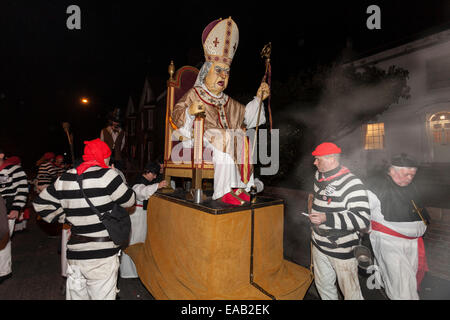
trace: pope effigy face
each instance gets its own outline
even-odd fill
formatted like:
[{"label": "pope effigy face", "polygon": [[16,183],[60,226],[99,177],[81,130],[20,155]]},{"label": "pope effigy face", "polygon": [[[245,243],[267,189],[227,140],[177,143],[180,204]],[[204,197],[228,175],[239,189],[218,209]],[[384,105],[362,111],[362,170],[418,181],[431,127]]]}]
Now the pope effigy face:
[{"label": "pope effigy face", "polygon": [[204,83],[210,92],[216,95],[218,95],[223,92],[226,88],[228,84],[230,72],[230,67],[224,63],[218,62],[214,62],[209,70],[209,71],[205,78]]}]

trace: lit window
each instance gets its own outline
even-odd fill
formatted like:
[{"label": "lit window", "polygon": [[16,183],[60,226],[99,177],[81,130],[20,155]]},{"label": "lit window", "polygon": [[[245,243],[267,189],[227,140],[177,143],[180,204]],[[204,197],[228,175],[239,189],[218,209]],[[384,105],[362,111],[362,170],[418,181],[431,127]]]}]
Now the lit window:
[{"label": "lit window", "polygon": [[376,123],[372,124],[367,124],[365,138],[365,149],[368,150],[384,149],[384,134],[385,136],[384,127],[384,123]]},{"label": "lit window", "polygon": [[445,111],[434,114],[430,119],[430,125],[433,141],[434,144],[441,145],[445,145],[450,144],[450,112]]}]

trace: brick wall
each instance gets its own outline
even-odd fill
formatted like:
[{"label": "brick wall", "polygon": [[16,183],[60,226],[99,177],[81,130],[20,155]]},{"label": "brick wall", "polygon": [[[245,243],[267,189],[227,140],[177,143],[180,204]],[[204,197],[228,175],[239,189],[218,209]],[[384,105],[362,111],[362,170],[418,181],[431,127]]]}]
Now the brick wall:
[{"label": "brick wall", "polygon": [[[265,194],[271,195],[285,200],[284,229],[284,254],[285,258],[305,267],[309,267],[310,261],[310,228],[309,219],[300,214],[301,211],[306,211],[307,192],[299,190],[284,188],[266,187],[264,191]],[[429,273],[439,278],[450,280],[450,209],[446,209],[431,207],[427,207],[432,220],[424,236],[424,241],[429,269]]]},{"label": "brick wall", "polygon": [[432,219],[424,236],[425,249],[430,273],[437,277],[450,280],[450,209],[430,207],[426,207]]}]

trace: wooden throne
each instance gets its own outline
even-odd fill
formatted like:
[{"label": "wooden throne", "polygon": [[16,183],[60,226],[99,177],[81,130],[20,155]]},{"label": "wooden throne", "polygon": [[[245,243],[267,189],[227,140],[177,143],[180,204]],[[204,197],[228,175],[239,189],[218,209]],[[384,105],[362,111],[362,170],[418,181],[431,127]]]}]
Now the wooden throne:
[{"label": "wooden throne", "polygon": [[202,179],[214,179],[214,169],[212,161],[212,152],[209,148],[205,150],[203,142],[203,136],[204,118],[197,116],[194,122],[193,135],[193,148],[187,148],[179,144],[186,138],[178,132],[178,128],[172,120],[171,116],[173,109],[177,102],[189,89],[193,87],[199,72],[197,68],[190,66],[186,66],[182,67],[175,72],[175,67],[172,60],[168,69],[170,77],[167,83],[166,115],[165,128],[165,140],[164,157],[165,179],[170,185],[170,181],[171,177],[192,178],[192,187],[195,189],[202,189]]}]

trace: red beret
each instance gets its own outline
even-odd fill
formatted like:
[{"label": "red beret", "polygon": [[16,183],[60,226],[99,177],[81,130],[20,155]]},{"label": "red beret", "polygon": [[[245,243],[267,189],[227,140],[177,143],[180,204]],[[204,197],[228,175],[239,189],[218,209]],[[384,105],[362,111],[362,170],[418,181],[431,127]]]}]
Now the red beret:
[{"label": "red beret", "polygon": [[52,152],[46,152],[43,157],[45,158],[43,159],[49,160],[53,159],[55,156],[56,155]]},{"label": "red beret", "polygon": [[328,142],[324,142],[316,147],[316,148],[312,153],[313,156],[321,156],[333,154],[339,154],[341,153],[341,149],[336,145],[333,143]]}]

